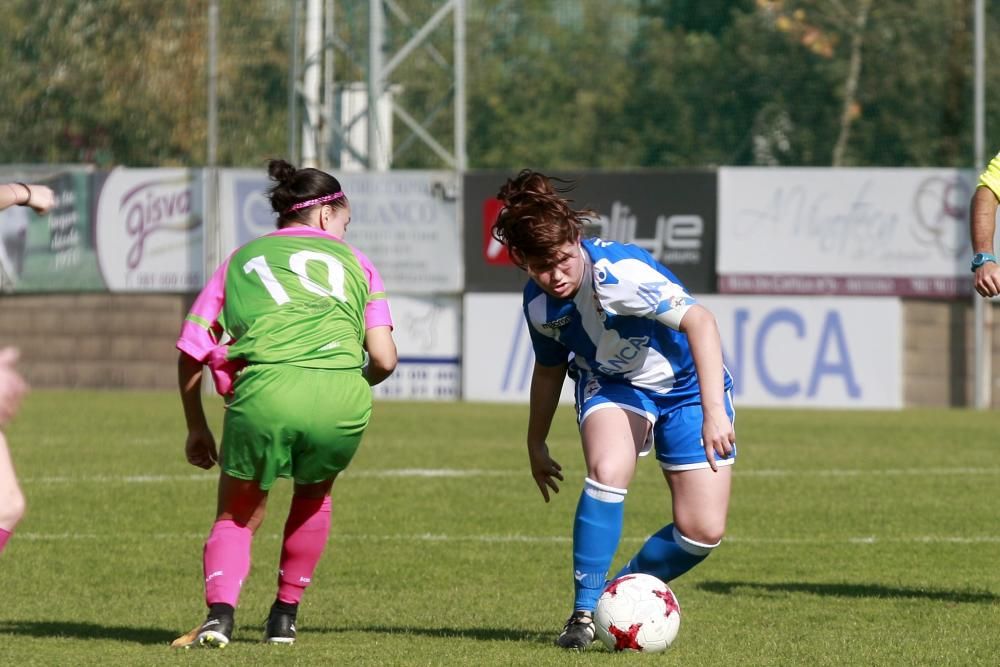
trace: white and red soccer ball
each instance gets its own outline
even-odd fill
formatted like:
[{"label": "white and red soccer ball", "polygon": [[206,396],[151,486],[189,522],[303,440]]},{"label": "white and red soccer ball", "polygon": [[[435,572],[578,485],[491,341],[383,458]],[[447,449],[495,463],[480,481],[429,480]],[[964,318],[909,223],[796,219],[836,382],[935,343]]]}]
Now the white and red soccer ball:
[{"label": "white and red soccer ball", "polygon": [[606,587],[597,604],[594,615],[596,635],[609,649],[617,651],[658,652],[666,650],[677,636],[680,625],[680,607],[672,591],[664,582],[653,576],[644,574],[629,574],[616,579]]}]

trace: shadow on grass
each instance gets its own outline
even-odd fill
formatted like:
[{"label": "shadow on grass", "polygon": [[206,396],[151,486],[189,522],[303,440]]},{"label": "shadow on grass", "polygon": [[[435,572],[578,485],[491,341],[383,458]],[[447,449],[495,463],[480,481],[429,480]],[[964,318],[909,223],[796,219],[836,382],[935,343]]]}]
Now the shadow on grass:
[{"label": "shadow on grass", "polygon": [[1000,596],[987,592],[943,590],[903,587],[896,587],[874,584],[783,582],[766,583],[739,581],[726,582],[718,581],[708,581],[697,584],[698,588],[709,592],[728,595],[735,593],[742,589],[773,593],[802,593],[825,596],[851,598],[901,598],[920,599],[956,603],[993,604],[1000,602]]},{"label": "shadow on grass", "polygon": [[498,628],[460,628],[374,625],[359,625],[342,627],[314,627],[310,626],[301,628],[303,633],[349,633],[353,632],[398,635],[416,635],[426,637],[463,639],[481,641],[501,641],[530,642],[548,644],[553,641],[552,633],[547,633]]},{"label": "shadow on grass", "polygon": [[[45,638],[104,639],[148,645],[167,645],[180,634],[175,630],[113,626],[102,626],[97,624],[63,621],[0,621],[0,634],[11,634]],[[310,633],[324,634],[331,633],[341,634],[354,632],[395,635],[413,635],[429,637],[463,639],[479,641],[508,641],[547,644],[552,642],[551,633],[545,633],[497,628],[435,628],[408,626],[369,625],[337,627],[310,626],[302,628],[303,634]]]},{"label": "shadow on grass", "polygon": [[117,626],[105,626],[96,624],[66,621],[9,621],[0,621],[0,634],[11,634],[50,638],[95,639],[105,639],[149,645],[168,644],[179,634],[174,630],[152,628]]}]

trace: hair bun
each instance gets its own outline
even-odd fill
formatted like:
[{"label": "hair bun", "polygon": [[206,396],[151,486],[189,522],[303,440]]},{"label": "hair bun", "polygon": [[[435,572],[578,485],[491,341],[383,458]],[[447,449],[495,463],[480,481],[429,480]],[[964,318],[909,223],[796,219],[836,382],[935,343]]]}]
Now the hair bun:
[{"label": "hair bun", "polygon": [[297,172],[296,168],[284,159],[271,159],[268,164],[268,174],[271,179],[280,183],[287,183],[291,182]]}]

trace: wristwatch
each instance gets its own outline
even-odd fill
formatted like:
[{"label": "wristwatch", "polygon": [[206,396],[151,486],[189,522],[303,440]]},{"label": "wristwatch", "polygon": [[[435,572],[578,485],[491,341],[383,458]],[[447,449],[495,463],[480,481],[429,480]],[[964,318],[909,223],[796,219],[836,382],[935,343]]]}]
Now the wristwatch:
[{"label": "wristwatch", "polygon": [[999,263],[997,258],[994,254],[980,252],[974,254],[971,264],[971,271],[974,272],[983,265],[988,262]]}]

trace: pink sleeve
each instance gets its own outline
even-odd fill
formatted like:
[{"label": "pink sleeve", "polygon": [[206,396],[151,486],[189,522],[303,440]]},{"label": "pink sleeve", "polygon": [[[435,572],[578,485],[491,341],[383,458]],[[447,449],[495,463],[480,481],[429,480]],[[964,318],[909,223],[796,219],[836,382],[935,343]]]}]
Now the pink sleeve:
[{"label": "pink sleeve", "polygon": [[369,329],[380,326],[393,326],[384,284],[377,270],[371,261],[357,249],[352,247],[353,251],[361,265],[369,284],[369,295],[365,310],[365,328]]},{"label": "pink sleeve", "polygon": [[206,362],[213,349],[218,346],[222,328],[217,321],[224,304],[225,274],[229,263],[227,259],[215,272],[198,295],[183,323],[176,347],[198,361]]},{"label": "pink sleeve", "polygon": [[229,262],[228,258],[216,271],[199,294],[185,319],[176,345],[177,349],[208,366],[211,371],[217,392],[224,396],[232,393],[236,373],[246,364],[243,360],[227,360],[228,345],[221,342],[223,329],[218,320],[224,304],[225,288],[225,276]]}]

